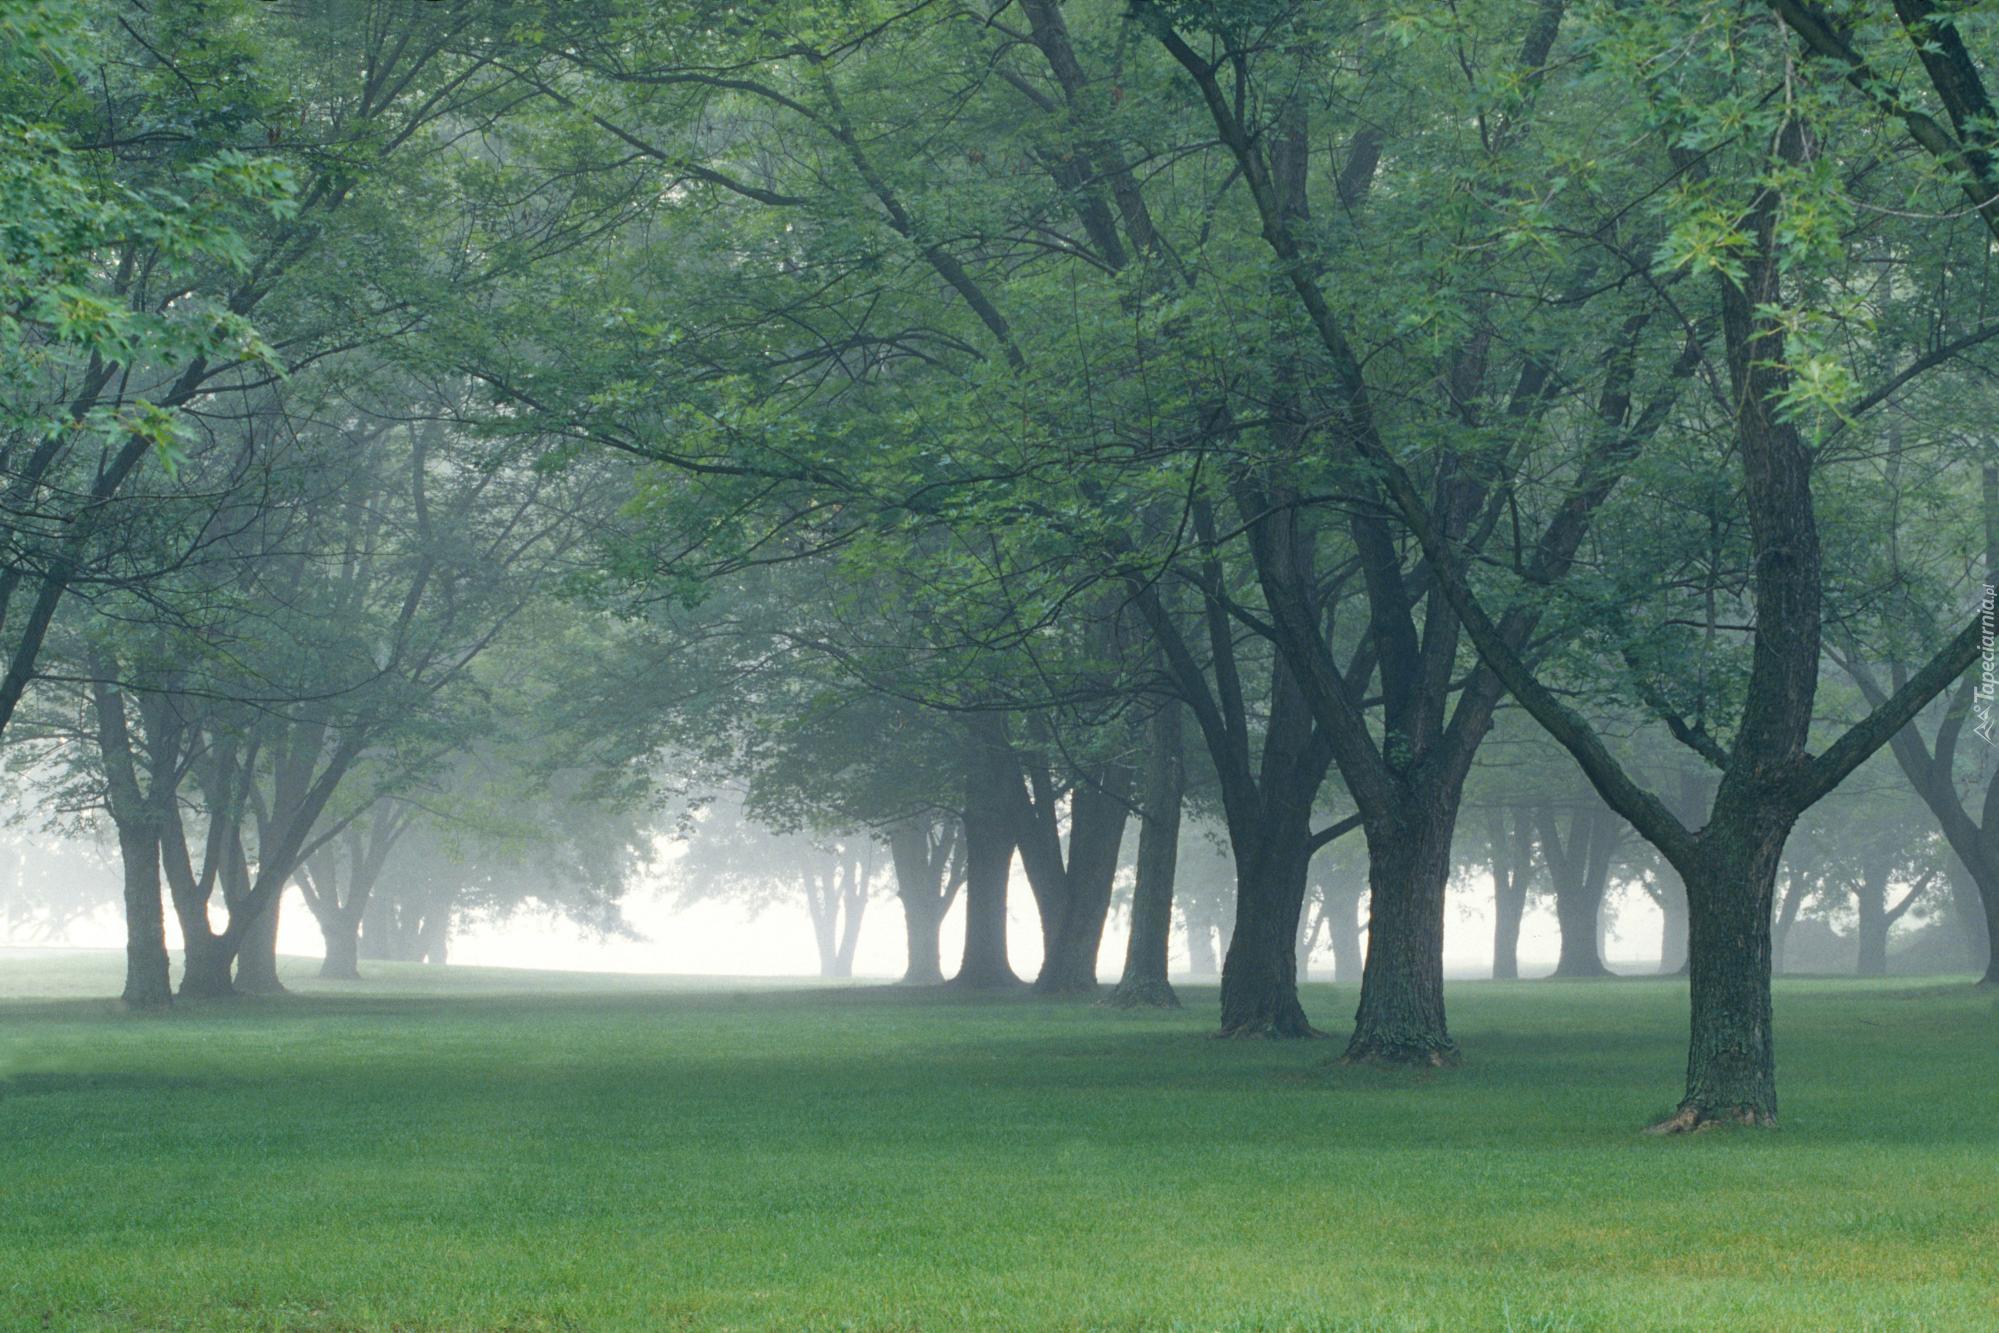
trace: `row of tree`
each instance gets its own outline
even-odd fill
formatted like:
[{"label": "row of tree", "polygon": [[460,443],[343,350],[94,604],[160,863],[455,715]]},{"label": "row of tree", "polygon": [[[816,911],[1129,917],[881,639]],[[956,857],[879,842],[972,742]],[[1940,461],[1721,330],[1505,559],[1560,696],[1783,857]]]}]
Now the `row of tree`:
[{"label": "row of tree", "polygon": [[[896,871],[922,976],[935,972],[934,919],[963,897],[962,986],[1007,985],[1006,887],[1017,859],[1042,926],[1045,992],[1089,992],[1127,838],[1137,867],[1121,1000],[1164,1001],[1172,898],[1189,793],[1215,811],[1234,871],[1220,1030],[1307,1037],[1296,956],[1313,858],[1347,837],[1365,854],[1368,941],[1348,1059],[1450,1064],[1442,927],[1468,792],[1507,790],[1487,837],[1513,922],[1531,840],[1580,951],[1613,855],[1648,859],[1670,921],[1684,897],[1692,1023],[1686,1092],[1666,1129],[1776,1117],[1770,978],[1781,860],[1799,820],[1885,750],[1999,929],[1987,724],[1999,485],[1987,430],[1991,247],[1999,226],[1986,7],[1728,0],[1661,6],[1510,0],[1468,6],[1016,0],[818,5],[371,3],[302,7],[178,0],[115,19],[49,0],[6,11],[4,337],[6,537],[0,740],[33,781],[109,812],[124,863],[134,1002],[165,999],[164,901],[188,942],[183,993],[214,994],[249,976],[283,886],[299,881],[333,942],[366,917],[371,853],[411,807],[557,814],[563,878],[607,884],[645,840],[623,838],[647,782],[681,798],[730,786],[764,828],[880,833]],[[1499,722],[1547,737],[1597,794],[1567,818],[1532,797],[1570,781],[1493,757]],[[807,886],[830,949],[848,948],[872,837]],[[1865,882],[1910,884],[1911,833]]]}]

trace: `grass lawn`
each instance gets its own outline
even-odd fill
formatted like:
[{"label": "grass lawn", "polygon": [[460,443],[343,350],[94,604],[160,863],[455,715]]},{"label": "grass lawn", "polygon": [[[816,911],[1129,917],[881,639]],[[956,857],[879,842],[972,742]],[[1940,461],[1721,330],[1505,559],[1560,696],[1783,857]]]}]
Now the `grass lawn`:
[{"label": "grass lawn", "polygon": [[[831,991],[569,975],[532,990],[519,974],[374,966],[371,982],[138,1018],[85,995],[117,989],[114,956],[0,957],[0,1030],[0,1328],[1288,1328],[1999,1328],[1999,1010],[1992,995],[1930,982],[1787,982],[1777,995],[1783,1128],[1656,1140],[1637,1131],[1675,1101],[1686,1021],[1682,986],[1662,981],[1456,984],[1450,997],[1465,1065],[1444,1073],[1337,1068],[1335,1043],[1214,1042],[1215,995],[1189,990],[1185,1012],[1134,1014],[1023,1000],[981,1003],[875,987]],[[1354,991],[1314,985],[1305,1004],[1324,1027],[1341,1028]]]}]

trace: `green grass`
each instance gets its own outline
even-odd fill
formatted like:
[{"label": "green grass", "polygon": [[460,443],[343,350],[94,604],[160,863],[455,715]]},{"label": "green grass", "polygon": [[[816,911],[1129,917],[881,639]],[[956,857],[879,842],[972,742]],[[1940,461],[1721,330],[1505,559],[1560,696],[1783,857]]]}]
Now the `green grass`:
[{"label": "green grass", "polygon": [[[1999,1023],[1992,996],[1932,983],[1791,982],[1778,996],[1782,1128],[1660,1140],[1637,1131],[1674,1101],[1685,1024],[1682,988],[1667,982],[1461,984],[1450,995],[1464,1066],[1425,1073],[1335,1067],[1336,1045],[1211,1041],[1212,991],[1171,1016],[1022,1001],[976,1003],[890,990],[702,989],[656,979],[559,977],[532,991],[517,974],[384,968],[362,986],[130,1018],[100,999],[0,1000],[0,1328],[1314,1327],[1715,1328],[1999,1327]],[[72,996],[116,987],[116,961],[100,954],[28,961],[0,958],[0,993]],[[1352,990],[1312,986],[1307,1007],[1330,1028],[1352,1009]]]}]

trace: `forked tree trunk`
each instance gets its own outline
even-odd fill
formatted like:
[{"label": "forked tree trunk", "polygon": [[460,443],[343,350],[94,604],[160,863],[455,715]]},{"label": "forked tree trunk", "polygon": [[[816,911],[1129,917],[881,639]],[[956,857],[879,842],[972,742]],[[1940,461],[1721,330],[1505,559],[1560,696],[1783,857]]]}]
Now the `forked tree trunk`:
[{"label": "forked tree trunk", "polygon": [[1680,868],[1689,898],[1691,1027],[1685,1097],[1673,1116],[1653,1128],[1662,1132],[1677,1132],[1718,1123],[1772,1125],[1777,1117],[1772,1016],[1772,915],[1776,878],[1789,821],[1767,820],[1759,827],[1720,831],[1711,826],[1691,862]]},{"label": "forked tree trunk", "polygon": [[1393,822],[1381,821],[1365,827],[1369,848],[1371,899],[1369,947],[1354,1031],[1345,1055],[1346,1060],[1441,1065],[1455,1062],[1458,1050],[1446,1024],[1442,968],[1442,935],[1456,801],[1454,797],[1411,811]]},{"label": "forked tree trunk", "polygon": [[[1045,994],[1092,994],[1098,989],[1097,967],[1127,814],[1128,780],[1111,791],[1091,782],[1079,785],[1071,795],[1071,824],[1064,875],[1067,885],[1064,910],[1034,988]],[[1108,769],[1101,776],[1106,783],[1115,779]]]},{"label": "forked tree trunk", "polygon": [[1129,941],[1122,977],[1106,1002],[1114,1006],[1179,1008],[1179,1001],[1167,977],[1174,888],[1185,781],[1181,706],[1176,700],[1164,703],[1148,724],[1149,731]]},{"label": "forked tree trunk", "polygon": [[1566,978],[1611,976],[1602,959],[1600,949],[1600,921],[1616,827],[1616,817],[1607,809],[1584,808],[1572,815],[1566,840],[1562,837],[1558,816],[1552,807],[1543,804],[1537,810],[1543,853],[1555,891],[1555,908],[1560,934],[1560,952],[1553,976]]},{"label": "forked tree trunk", "polygon": [[[904,920],[906,939],[906,967],[901,982],[906,985],[937,985],[943,983],[939,934],[955,885],[955,867],[950,864],[951,852],[932,847],[932,819],[912,818],[897,822],[888,829],[888,844]],[[955,835],[946,841],[955,844]]]},{"label": "forked tree trunk", "polygon": [[137,1009],[163,1009],[171,1004],[172,996],[164,927],[164,906],[156,832],[150,829],[129,828],[120,823],[118,833],[123,873],[127,971],[122,997],[124,1004]]}]

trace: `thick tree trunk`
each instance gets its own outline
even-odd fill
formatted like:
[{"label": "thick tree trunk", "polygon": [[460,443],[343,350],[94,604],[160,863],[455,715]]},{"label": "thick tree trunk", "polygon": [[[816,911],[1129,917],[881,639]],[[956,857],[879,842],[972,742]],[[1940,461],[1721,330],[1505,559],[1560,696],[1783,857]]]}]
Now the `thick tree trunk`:
[{"label": "thick tree trunk", "polygon": [[341,909],[316,918],[323,934],[325,953],[319,974],[322,979],[360,981],[358,966],[360,954],[360,917]]},{"label": "thick tree trunk", "polygon": [[1570,893],[1557,895],[1556,906],[1561,939],[1560,953],[1553,976],[1563,978],[1598,978],[1613,975],[1602,960],[1599,948],[1599,924],[1605,887],[1602,881],[1591,884],[1586,881]]},{"label": "thick tree trunk", "polygon": [[236,986],[239,991],[251,994],[281,994],[285,989],[278,975],[276,945],[282,901],[282,894],[271,898],[266,908],[256,916],[242,936],[236,960]]},{"label": "thick tree trunk", "polygon": [[1222,966],[1220,1035],[1230,1037],[1306,1038],[1325,1035],[1311,1026],[1298,998],[1295,945],[1309,867],[1309,808],[1299,809],[1295,802],[1283,802],[1270,812],[1257,839],[1237,840],[1233,849],[1237,866],[1237,906],[1235,926]]},{"label": "thick tree trunk", "polygon": [[1600,917],[1616,830],[1616,817],[1605,808],[1584,808],[1573,813],[1565,844],[1554,808],[1542,804],[1537,811],[1542,848],[1555,892],[1555,908],[1560,934],[1560,952],[1553,976],[1567,978],[1593,978],[1611,975],[1602,960],[1600,948]]},{"label": "thick tree trunk", "polygon": [[963,822],[966,851],[966,918],[964,952],[953,986],[978,989],[1007,989],[1023,984],[1008,962],[1007,897],[1014,847],[1008,812],[1001,803],[992,763],[975,761],[968,776]]},{"label": "thick tree trunk", "polygon": [[164,907],[157,838],[153,830],[118,826],[118,833],[123,873],[127,972],[122,998],[126,1005],[141,1009],[165,1008],[171,1004],[172,994],[164,927]]},{"label": "thick tree trunk", "polygon": [[1453,1063],[1459,1052],[1446,1024],[1442,968],[1442,935],[1456,801],[1453,795],[1422,808],[1411,808],[1394,822],[1380,821],[1365,827],[1369,848],[1371,900],[1369,947],[1354,1031],[1345,1055],[1346,1060],[1440,1065]]},{"label": "thick tree trunk", "polygon": [[1654,1128],[1661,1132],[1679,1132],[1719,1123],[1770,1125],[1776,1122],[1771,986],[1772,968],[1772,913],[1777,872],[1787,828],[1772,820],[1759,830],[1724,834],[1711,826],[1691,864],[1680,868],[1689,898],[1691,1023],[1686,1095],[1674,1115]]},{"label": "thick tree trunk", "polygon": [[1107,1002],[1118,1007],[1179,1007],[1178,999],[1167,977],[1174,888],[1185,781],[1181,706],[1176,700],[1165,703],[1150,721],[1130,934],[1122,977]]},{"label": "thick tree trunk", "polygon": [[914,892],[900,898],[903,907],[906,938],[906,967],[902,983],[908,985],[938,985],[942,983],[940,932],[944,914],[940,900],[933,894]]},{"label": "thick tree trunk", "polygon": [[179,993],[182,998],[221,998],[236,995],[231,973],[234,959],[232,952],[211,931],[189,931],[183,921],[184,956],[182,978]]}]

